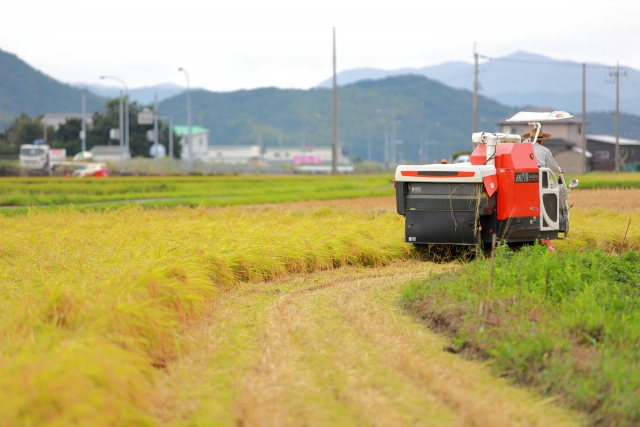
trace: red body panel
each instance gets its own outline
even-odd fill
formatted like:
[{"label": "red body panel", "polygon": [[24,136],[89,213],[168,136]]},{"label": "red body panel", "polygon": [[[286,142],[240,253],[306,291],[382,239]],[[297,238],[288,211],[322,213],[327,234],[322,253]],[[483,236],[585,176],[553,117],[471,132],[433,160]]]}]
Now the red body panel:
[{"label": "red body panel", "polygon": [[[539,176],[539,170],[531,144],[521,143],[504,143],[497,146],[495,161],[495,165],[498,178],[497,207],[497,220],[503,220],[514,217],[531,217],[540,215],[540,208],[539,203],[540,199],[538,182]],[[526,176],[527,182],[516,179],[516,174],[536,174]]]},{"label": "red body panel", "polygon": [[472,165],[484,165],[484,164],[486,160],[486,146],[480,142],[474,150],[470,157],[470,161]]}]

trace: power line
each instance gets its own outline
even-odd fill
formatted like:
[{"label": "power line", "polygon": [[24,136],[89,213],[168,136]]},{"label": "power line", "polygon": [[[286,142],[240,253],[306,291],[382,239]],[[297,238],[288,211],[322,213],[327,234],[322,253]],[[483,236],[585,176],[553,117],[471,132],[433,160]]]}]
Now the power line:
[{"label": "power line", "polygon": [[[547,62],[543,61],[523,60],[504,58],[499,58],[483,57],[486,59],[493,61],[520,63],[539,65],[557,66],[564,67],[571,67],[575,68],[582,67],[582,64],[576,63],[569,63]],[[587,64],[587,68],[599,68],[606,69],[610,67],[603,65]]]}]

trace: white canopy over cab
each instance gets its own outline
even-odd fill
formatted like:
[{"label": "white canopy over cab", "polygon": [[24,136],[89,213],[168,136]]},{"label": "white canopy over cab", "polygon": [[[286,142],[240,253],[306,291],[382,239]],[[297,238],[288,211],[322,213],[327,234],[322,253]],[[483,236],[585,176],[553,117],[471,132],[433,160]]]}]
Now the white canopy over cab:
[{"label": "white canopy over cab", "polygon": [[505,121],[510,122],[544,122],[560,120],[574,117],[569,113],[564,111],[542,112],[531,112],[523,111],[516,114],[510,118]]}]

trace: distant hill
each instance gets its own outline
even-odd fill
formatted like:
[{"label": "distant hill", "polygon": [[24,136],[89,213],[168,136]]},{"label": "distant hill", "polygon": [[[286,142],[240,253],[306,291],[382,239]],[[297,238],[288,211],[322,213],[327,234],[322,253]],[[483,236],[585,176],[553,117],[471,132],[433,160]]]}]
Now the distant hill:
[{"label": "distant hill", "polygon": [[[159,102],[185,91],[185,87],[176,85],[171,83],[165,83],[157,85],[139,88],[129,89],[130,99],[137,102],[141,105],[151,105],[154,101],[154,95],[157,94]],[[105,98],[115,98],[119,96],[120,88],[112,86],[93,84],[75,83],[73,86],[90,92],[98,96]]]},{"label": "distant hill", "polygon": [[[577,113],[581,112],[582,86],[582,64],[570,61],[560,61],[523,51],[489,61],[481,60],[479,80],[482,88],[481,94],[507,105],[514,106],[530,105],[548,106]],[[457,61],[423,68],[407,68],[395,70],[384,70],[372,68],[363,68],[343,71],[337,75],[338,84],[344,85],[367,79],[377,79],[393,76],[411,74],[420,75],[439,81],[452,87],[473,90],[473,63]],[[601,64],[587,63],[587,111],[609,111],[615,109],[615,85],[607,83],[609,76],[609,68]],[[621,78],[620,110],[628,113],[640,114],[640,71],[628,68],[624,68],[628,75]],[[330,87],[332,83],[330,78],[317,85],[320,87]]]},{"label": "distant hill", "polygon": [[[420,161],[421,141],[432,140],[429,155],[431,159],[447,157],[456,149],[469,149],[472,120],[472,95],[469,91],[450,88],[438,82],[419,76],[401,76],[377,80],[368,80],[339,88],[339,133],[341,143],[347,151],[364,159],[368,158],[368,144],[370,131],[372,159],[383,160],[385,133],[389,135],[394,116],[398,122],[396,130],[397,139],[404,141],[398,148],[398,159],[416,162]],[[222,93],[215,93],[202,90],[192,92],[193,112],[193,124],[201,124],[211,130],[210,144],[251,144],[257,142],[261,131],[266,146],[278,146],[281,140],[284,146],[301,146],[305,145],[328,146],[332,140],[332,95],[329,89],[300,90],[265,88]],[[515,110],[481,96],[479,102],[480,112],[479,121],[484,129],[494,131],[496,120],[511,115]],[[175,123],[186,124],[186,95],[182,94],[160,103],[160,113],[173,115]]]},{"label": "distant hill", "polygon": [[[13,54],[0,50],[0,126],[9,125],[16,116],[23,112],[33,117],[45,113],[81,112],[81,98],[83,91],[62,83],[36,70]],[[87,111],[102,111],[104,107],[104,100],[92,94],[87,93],[86,101]]]},{"label": "distant hill", "polygon": [[[342,86],[339,91],[339,131],[341,146],[352,155],[368,159],[370,134],[372,160],[384,160],[385,138],[390,139],[394,116],[397,121],[396,137],[403,142],[398,147],[397,159],[412,162],[420,162],[426,154],[428,141],[429,160],[447,159],[454,150],[470,148],[470,139],[472,116],[472,94],[468,89],[454,88],[437,81],[416,75],[401,75],[375,80],[369,79]],[[306,145],[329,146],[332,141],[332,99],[331,90],[320,88],[305,90],[263,88],[220,93],[198,90],[192,90],[193,110],[193,125],[201,124],[211,130],[210,144],[250,144],[258,142],[261,134],[266,146],[302,146]],[[82,91],[59,82],[34,69],[12,54],[0,51],[0,126],[9,124],[17,114],[25,112],[31,116],[51,112],[80,112]],[[479,130],[496,131],[495,121],[509,116],[522,108],[504,105],[485,96],[479,96]],[[173,115],[175,124],[186,124],[186,93],[180,92],[160,102],[160,114]],[[615,121],[612,113],[588,113],[588,134],[613,134]],[[640,140],[640,116],[623,113],[621,117],[621,136]],[[103,111],[104,99],[88,93],[87,98],[87,112]],[[460,63],[443,64],[439,69],[453,78]],[[528,105],[536,105],[533,94],[527,98]],[[560,110],[564,104],[559,102],[549,105]]]},{"label": "distant hill", "polygon": [[[459,149],[469,149],[472,120],[472,93],[467,90],[451,88],[439,82],[415,75],[406,75],[376,80],[367,80],[339,87],[339,132],[341,144],[351,154],[367,160],[370,133],[372,160],[384,160],[385,132],[389,138],[394,115],[399,122],[396,131],[397,139],[404,141],[398,148],[398,158],[411,162],[420,162],[426,153],[425,140],[429,139],[429,161],[450,157],[452,152]],[[193,124],[199,124],[210,129],[210,145],[252,144],[258,142],[261,134],[266,146],[300,146],[306,145],[327,146],[332,142],[331,90],[322,88],[306,90],[262,89],[217,93],[201,90],[192,92]],[[496,131],[496,121],[507,117],[520,110],[481,96],[479,100],[479,130]],[[593,134],[614,134],[615,119],[612,113],[588,113],[587,132]],[[186,124],[186,95],[182,94],[162,102],[159,106],[161,114],[173,115],[175,123]],[[621,114],[621,136],[640,140],[640,116]]]}]

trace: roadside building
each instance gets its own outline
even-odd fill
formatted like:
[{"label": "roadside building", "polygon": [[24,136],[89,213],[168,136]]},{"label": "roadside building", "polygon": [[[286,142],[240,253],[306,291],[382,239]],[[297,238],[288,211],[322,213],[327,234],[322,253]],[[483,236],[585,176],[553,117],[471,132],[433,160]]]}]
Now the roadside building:
[{"label": "roadside building", "polygon": [[[92,160],[99,162],[113,162],[120,161],[121,157],[121,153],[120,146],[110,145],[96,145],[89,150],[92,155]],[[127,160],[131,158],[130,152],[123,148],[124,160]]]},{"label": "roadside building", "polygon": [[265,149],[264,160],[268,162],[275,163],[328,163],[332,163],[332,147],[323,147],[308,146],[304,147],[268,147]]},{"label": "roadside building", "polygon": [[208,162],[213,163],[236,164],[245,164],[260,161],[260,145],[213,145],[209,147],[207,159]]},{"label": "roadside building", "polygon": [[[615,135],[587,135],[587,149],[594,154],[593,163],[593,170],[607,171],[611,171],[615,169]],[[636,162],[640,162],[640,141],[619,137],[620,158],[622,167],[624,169],[636,170]]]},{"label": "roadside building", "polygon": [[[198,159],[202,161],[208,161],[209,153],[209,129],[199,126],[191,126],[192,150],[194,160]],[[175,134],[180,138],[179,143],[181,147],[181,158],[185,160],[189,160],[189,149],[187,144],[187,140],[189,131],[189,127],[185,125],[174,125],[173,128]]]}]

